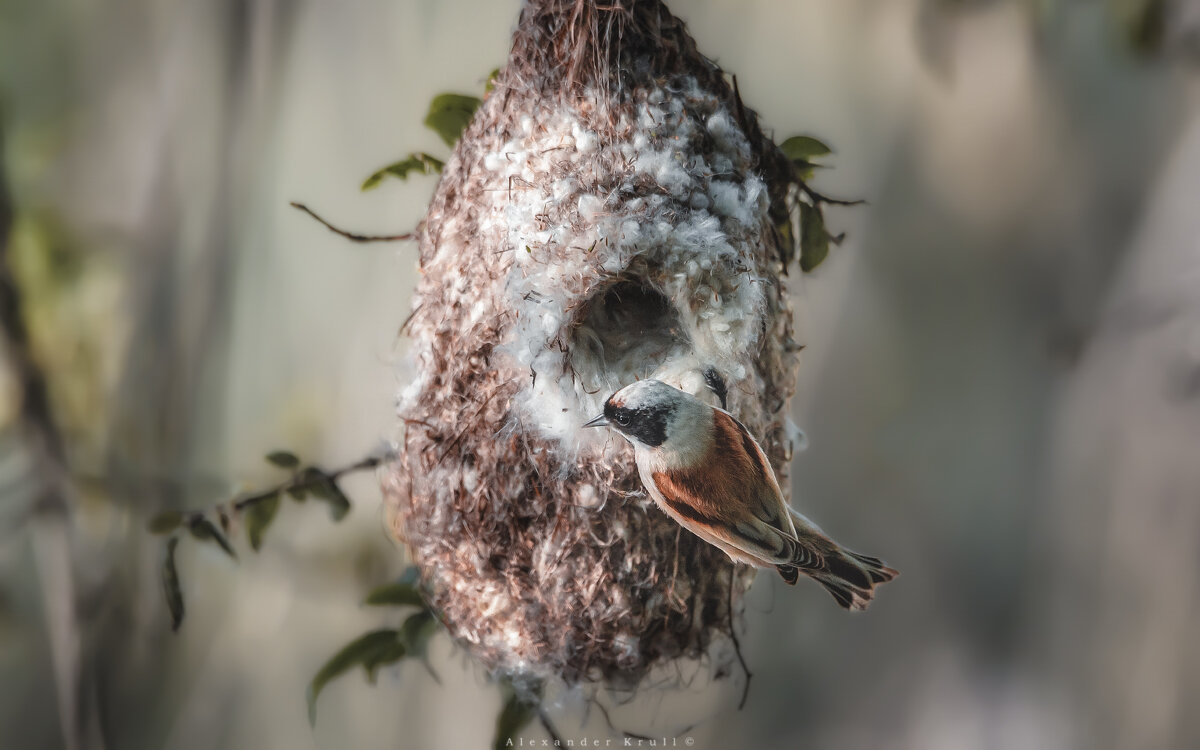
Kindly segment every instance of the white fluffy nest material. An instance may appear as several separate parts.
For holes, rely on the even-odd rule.
[[[644,498],[628,446],[605,431],[580,430],[613,391],[637,378],[657,377],[703,395],[703,369],[713,367],[729,382],[730,408],[761,441],[785,487],[791,450],[786,410],[797,362],[774,222],[780,188],[762,166],[777,153],[714,65],[699,55],[683,27],[655,0],[606,11],[581,0],[548,0],[527,5],[516,35],[513,55],[447,165],[422,229],[420,281],[410,324],[417,376],[399,399],[405,429],[400,459],[384,481],[397,535],[410,546],[431,600],[455,638],[492,670],[579,682],[636,683],[655,663],[683,656],[701,659],[717,636],[728,634],[747,576],[735,576],[726,556],[680,529]],[[555,43],[588,60],[588,66],[546,65]],[[553,14],[586,13],[575,28]],[[559,39],[570,32],[581,36],[573,47]]]

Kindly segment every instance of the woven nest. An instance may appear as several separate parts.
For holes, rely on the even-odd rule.
[[[713,657],[709,646],[728,637],[751,573],[736,574],[726,555],[689,534],[656,509],[642,490],[629,446],[604,431],[579,429],[613,391],[637,378],[657,377],[702,395],[704,369],[715,368],[729,383],[729,408],[759,438],[785,489],[792,442],[787,410],[797,364],[789,304],[781,279],[789,253],[774,230],[786,213],[787,164],[716,65],[700,54],[682,24],[657,0],[599,5],[592,0],[531,0],[522,13],[507,63],[446,166],[421,231],[421,275],[409,328],[418,376],[399,399],[404,430],[399,459],[384,479],[395,535],[409,545],[432,602],[454,637],[493,672],[630,686],[666,659]]]

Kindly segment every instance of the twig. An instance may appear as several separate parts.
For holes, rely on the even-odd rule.
[[[728,605],[728,609],[731,637],[738,660],[746,676],[742,696],[738,706],[739,711],[743,709],[747,699],[751,680],[753,675],[749,669],[747,663],[742,654],[740,643],[736,631],[736,625],[733,608],[737,569],[738,564],[734,563],[731,569]]]
[[[550,736],[554,747],[567,747],[549,718],[541,704],[537,705],[537,714],[540,722],[544,729]]]
[[[292,201],[289,205],[307,214],[331,231],[352,241],[360,243],[402,241],[414,239],[417,233],[413,232],[391,235],[367,235],[348,231],[335,226],[314,212],[304,204]]]
[[[796,183],[802,192],[806,194],[814,204],[824,203],[829,205],[850,206],[863,205],[867,203],[866,199],[848,200],[831,198],[813,189],[805,182],[797,179]]]
[[[325,471],[312,467],[318,475],[313,476],[312,472],[302,471],[296,474],[289,479],[265,490],[241,498],[232,503],[232,508],[236,511],[240,512],[253,505],[266,500],[279,493],[294,489],[309,489],[326,481],[334,481],[347,474],[373,469],[396,456],[390,451],[381,456],[370,456],[354,463],[332,471]],[[203,515],[202,511],[192,515]]]
[[[607,709],[598,699],[592,698],[591,704],[599,708],[604,719],[611,732],[618,732],[626,738],[644,741],[649,741],[650,737],[617,728],[613,722]]]

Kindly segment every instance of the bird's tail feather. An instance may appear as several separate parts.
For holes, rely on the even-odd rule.
[[[859,554],[843,548],[825,534],[816,524],[793,508],[787,507],[797,533],[797,557],[793,566],[779,566],[780,572],[788,583],[794,583],[799,570],[820,583],[843,608],[854,610],[865,610],[873,598],[875,586],[893,580],[900,572],[887,566],[878,558]],[[784,567],[791,567],[786,573]]]
[[[880,559],[851,552],[839,547],[835,552],[824,556],[823,564],[818,568],[792,567],[785,571],[785,566],[780,566],[780,573],[789,584],[795,582],[797,570],[806,574],[822,585],[844,609],[864,611],[873,599],[875,586],[892,580],[899,575],[898,571],[886,566]]]

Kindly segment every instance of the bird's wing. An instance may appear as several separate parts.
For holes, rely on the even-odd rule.
[[[764,478],[753,494],[758,503],[751,503],[751,509],[754,516],[763,523],[794,538],[797,534],[773,470],[762,448],[741,422],[724,410],[714,409],[714,426],[718,445],[722,445],[729,454],[741,454],[751,465],[754,475]]]
[[[818,567],[823,563],[819,550],[811,549],[799,541],[773,472],[762,450],[741,424],[726,412],[714,409],[714,436],[713,457],[720,465],[687,470],[655,471],[652,476],[665,510],[687,527],[706,539],[717,539],[724,545],[734,547],[764,564]]]

